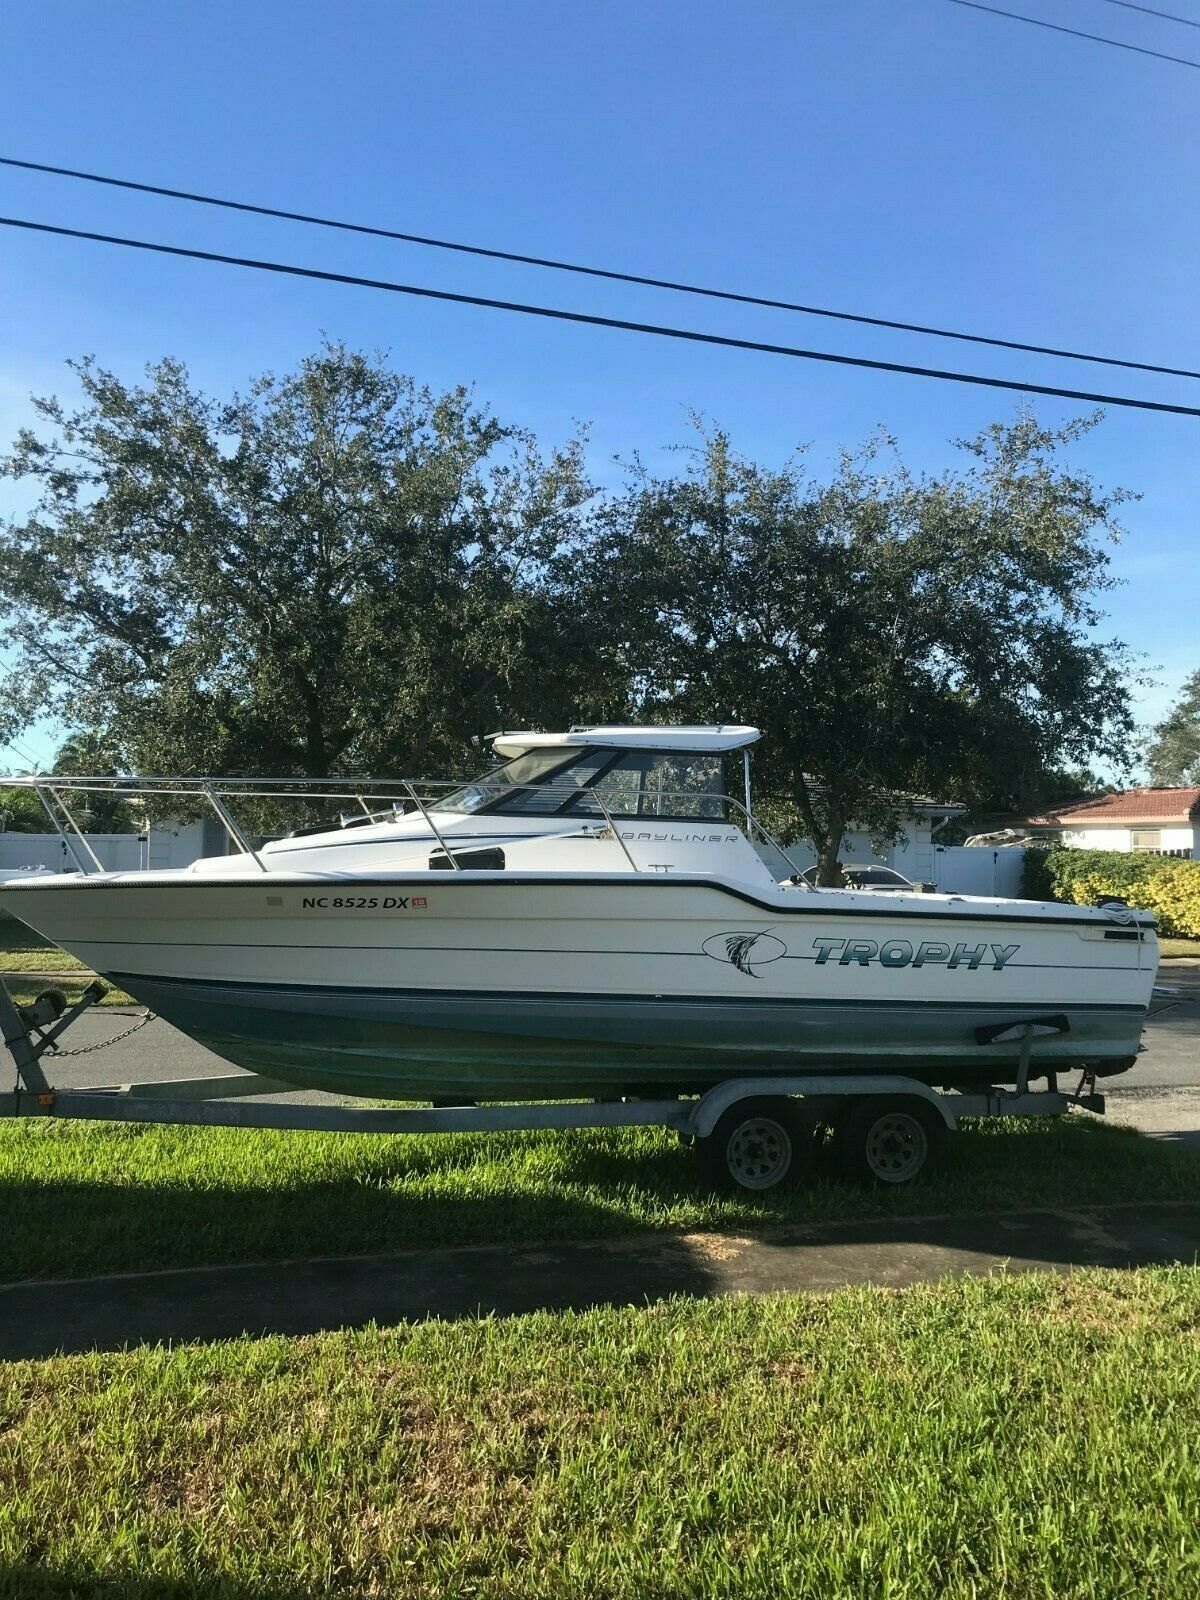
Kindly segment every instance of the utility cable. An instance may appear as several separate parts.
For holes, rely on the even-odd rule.
[[[470,305],[566,322],[645,334],[702,344],[1006,390],[1200,418],[1200,407],[1105,394],[769,343],[663,325],[646,323],[364,277],[254,258],[248,258],[1,216],[0,225],[55,236],[85,240],[172,256],[458,304]]]
[[[1200,371],[1112,357],[827,308],[481,246],[218,197],[64,167],[0,156],[0,165],[241,212],[459,253],[725,301],[965,342],[1178,377],[1200,378]]]
[[[1169,62],[1200,70],[1200,61],[1176,56],[1118,40],[1084,31],[980,3],[980,0],[949,0],[950,3],[1068,35]]]
[[[36,770],[40,764],[27,750],[23,748],[13,739],[4,743],[2,748],[11,751],[21,760],[28,764],[30,768]]]
[[[1165,12],[1143,5],[1135,3],[1135,0],[1107,0],[1108,3],[1155,17],[1200,29],[1200,21]]]

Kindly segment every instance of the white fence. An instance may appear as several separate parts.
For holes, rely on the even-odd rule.
[[[1017,898],[1021,897],[1026,849],[1018,846],[998,848],[955,846],[936,846],[934,853],[935,882],[939,892]]]
[[[918,882],[932,882],[939,893],[1021,898],[1026,850],[1020,846],[1000,849],[958,846],[934,846],[931,850],[933,872],[923,876],[914,869],[915,850],[895,848],[882,854],[871,849],[870,844],[856,841],[853,848],[842,847],[842,861],[865,864],[875,861],[892,867]],[[792,871],[779,853],[760,841],[757,851],[776,878],[782,878]],[[811,865],[816,857],[807,842],[787,846],[788,854],[802,871]]]
[[[72,872],[78,869],[64,841],[56,834],[0,833],[0,869],[39,867],[55,872]],[[137,870],[145,866],[148,841],[143,836],[127,834],[87,834],[87,840],[107,871]]]
[[[129,871],[186,866],[205,853],[216,853],[216,847],[223,847],[223,835],[216,845],[201,823],[179,825],[173,828],[156,827],[143,834],[119,833],[86,833],[85,837],[104,869],[110,871]],[[58,833],[1,832],[0,837],[0,870],[40,866],[50,871],[74,872],[79,868],[66,844]]]
[[[148,834],[86,834],[87,840],[106,871],[128,871],[186,866],[202,855],[224,853],[227,844],[221,831],[196,823],[172,828],[152,828]],[[1018,847],[1000,849],[935,846],[933,853],[933,881],[940,892],[1010,897],[1021,896],[1025,849]],[[36,866],[52,871],[75,871],[78,867],[58,834],[0,833],[0,870]],[[878,858],[865,841],[855,838],[842,850],[844,860],[865,863],[877,858],[916,878],[909,856],[897,850]],[[777,852],[760,843],[760,853],[777,879],[788,875],[793,869]],[[816,856],[804,842],[788,847],[788,853],[801,871],[811,865]]]

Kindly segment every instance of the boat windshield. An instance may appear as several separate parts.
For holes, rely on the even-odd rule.
[[[491,808],[505,799],[510,800],[526,785],[539,785],[574,759],[577,752],[559,747],[531,750],[513,759],[438,802],[438,810],[474,813],[486,807]]]
[[[720,753],[590,748],[567,752],[560,748],[528,751],[440,802],[439,809],[470,812],[486,811],[509,814],[578,814],[602,816],[602,808],[591,791],[596,790],[612,815],[687,818],[727,818],[725,760]]]

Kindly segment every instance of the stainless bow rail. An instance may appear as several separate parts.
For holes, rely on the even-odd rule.
[[[452,847],[434,815],[441,800],[472,786],[472,780],[307,778],[249,777],[32,774],[4,779],[9,787],[26,787],[36,792],[51,823],[81,875],[87,876],[105,871],[66,797],[100,793],[140,804],[155,797],[198,802],[213,812],[237,852],[248,855],[265,875],[270,872],[249,832],[238,822],[231,801],[323,804],[338,801],[358,806],[368,821],[380,824],[407,814],[405,806],[420,814],[454,871],[464,870],[457,853],[470,853],[470,845]],[[618,824],[650,818],[693,821],[735,821],[751,843],[761,839],[790,867],[799,888],[810,888],[790,854],[741,800],[717,791],[646,789],[614,789],[581,785],[573,792],[561,791],[562,805],[594,802],[610,835],[617,841],[632,871],[641,872]],[[546,784],[505,784],[494,797],[527,793],[560,795]],[[663,812],[663,804],[677,801],[696,807],[709,802],[716,811]],[[368,803],[371,798],[390,802],[384,809],[374,811]],[[339,824],[331,821],[329,831],[336,832]]]

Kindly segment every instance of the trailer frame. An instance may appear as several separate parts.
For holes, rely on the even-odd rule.
[[[911,1107],[914,1122],[936,1118],[929,1131],[954,1131],[962,1118],[1059,1116],[1076,1107],[1103,1114],[1105,1102],[1087,1071],[1074,1093],[1062,1092],[1052,1071],[1045,1091],[1028,1087],[1033,1037],[1064,1030],[1066,1018],[1043,1015],[1008,1024],[979,1043],[1012,1042],[1017,1050],[1016,1088],[945,1091],[903,1074],[815,1073],[727,1078],[698,1097],[415,1107],[280,1102],[273,1097],[297,1093],[296,1085],[245,1070],[190,1079],[168,1079],[82,1088],[58,1087],[48,1080],[42,1064],[67,1029],[109,991],[97,978],[73,1006],[53,989],[42,992],[31,1006],[17,1006],[0,979],[0,1030],[18,1077],[11,1094],[0,1097],[0,1117],[148,1123],[350,1133],[450,1133],[659,1126],[675,1131],[684,1142],[710,1141],[717,1130],[737,1126],[737,1107],[777,1131],[788,1118],[781,1108],[799,1103],[827,1117],[867,1105]]]

